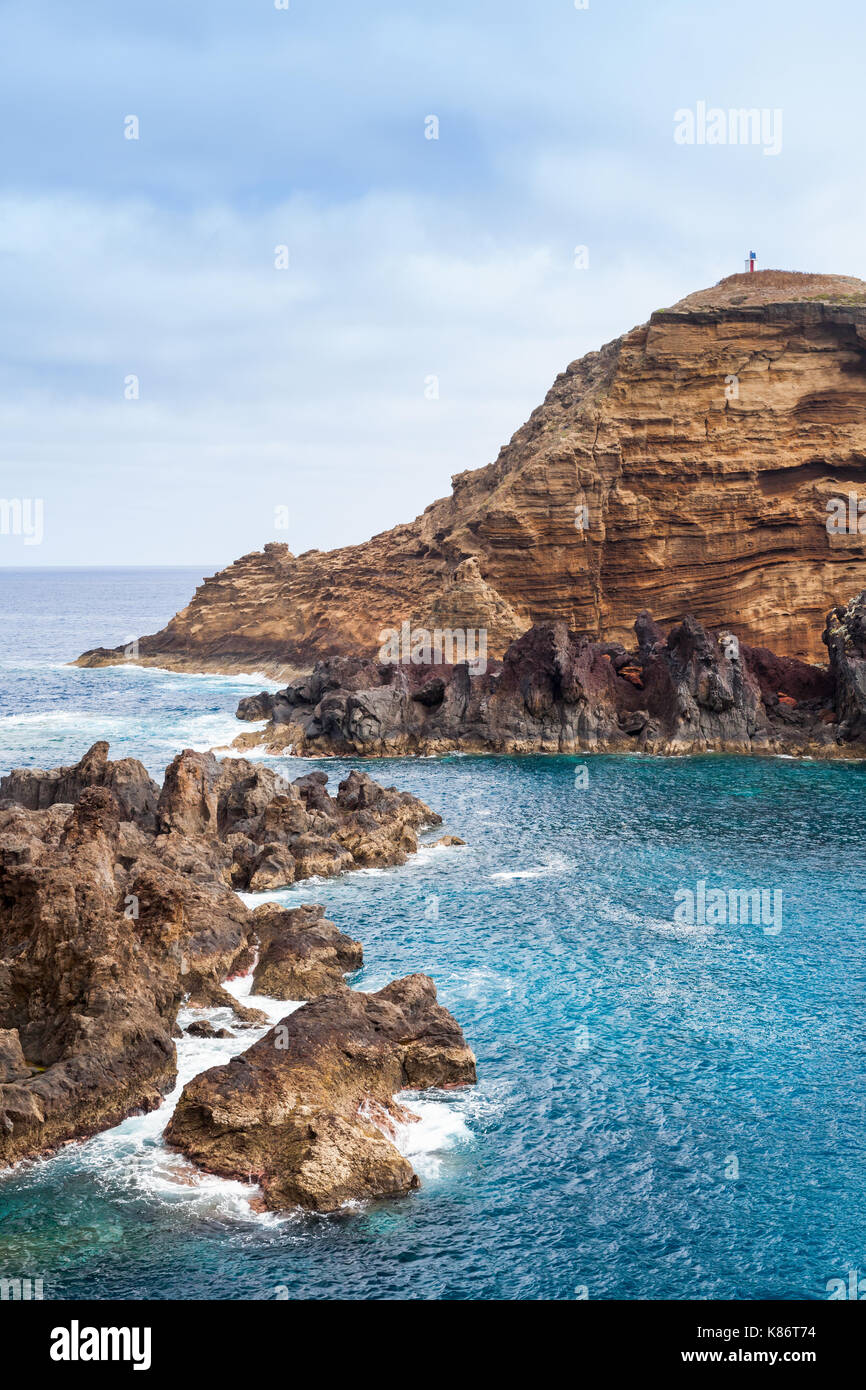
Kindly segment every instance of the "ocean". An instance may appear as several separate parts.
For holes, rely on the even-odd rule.
[[[863,764],[721,757],[452,757],[363,763],[375,778],[420,795],[440,813],[465,847],[426,847],[405,866],[304,883],[273,896],[289,905],[322,901],[339,927],[363,941],[366,965],[351,984],[371,990],[413,970],[429,972],[478,1057],[478,1087],[408,1100],[422,1117],[399,1141],[423,1179],[420,1192],[402,1200],[360,1205],[331,1216],[257,1214],[245,1186],[201,1175],[160,1140],[172,1103],[53,1156],[0,1174],[0,1277],[42,1278],[45,1298],[134,1299],[827,1299],[829,1282],[866,1267],[866,1156],[864,1152],[866,867],[862,846]],[[132,666],[83,671],[65,664],[82,650],[155,630],[189,599],[201,573],[190,570],[0,571],[0,770],[75,762],[98,737],[111,741],[111,756],[136,755],[157,777],[180,748],[224,747],[240,729],[233,712],[240,696],[273,684],[256,677],[186,676]],[[781,893],[780,917],[742,922],[725,913],[682,912],[683,894],[708,900],[714,889]],[[183,1039],[178,1046],[183,1081],[251,1042],[250,1032],[234,1040]],[[323,759],[332,790],[353,764]],[[295,777],[312,764],[281,757],[272,763]],[[275,1021],[288,1007],[257,999]]]

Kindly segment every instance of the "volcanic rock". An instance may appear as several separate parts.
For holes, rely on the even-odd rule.
[[[109,744],[103,740],[94,744],[76,765],[45,771],[38,769],[17,769],[0,779],[0,808],[16,805],[33,810],[43,810],[55,804],[74,804],[89,787],[105,787],[114,793],[120,808],[121,818],[149,827],[153,827],[159,789],[149,776],[143,765],[135,759],[127,758],[114,762],[108,760]]]
[[[0,1165],[47,1151],[115,1124],[131,1113],[156,1107],[176,1078],[177,1011],[184,997],[190,1007],[231,1009],[243,1026],[267,1024],[267,1015],[235,998],[222,982],[252,969],[260,950],[257,981],[287,997],[306,998],[343,984],[343,974],[361,965],[361,947],[324,918],[323,908],[250,912],[233,888],[249,886],[264,859],[279,854],[298,877],[374,863],[401,863],[417,844],[416,828],[441,819],[414,797],[379,787],[364,773],[350,774],[330,798],[325,774],[300,778],[297,788],[261,765],[186,751],[172,762],[160,792],[133,759],[109,764],[106,744],[96,744],[77,766],[44,773],[13,772],[3,779],[4,804],[0,812]]]
[[[305,774],[291,784],[269,768],[240,759],[217,760],[213,754],[184,751],[169,766],[157,807],[157,819],[164,838],[160,853],[176,860],[172,836],[178,832],[187,874],[195,867],[188,857],[198,849],[205,881],[219,868],[225,881],[240,891],[268,891],[314,876],[329,877],[357,867],[400,864],[417,849],[417,829],[442,821],[438,815],[412,795],[377,786],[366,774],[354,771],[340,784],[335,799],[327,792],[327,773]]]
[[[14,840],[7,860],[0,818],[0,1029],[16,1030],[31,1073],[25,1078],[7,1075],[0,1087],[0,1163],[48,1151],[60,1143],[116,1124],[132,1111],[152,1109],[175,1081],[176,1067],[172,1032],[180,997],[180,922],[176,914],[152,914],[145,908],[136,918],[125,915],[123,875],[116,874],[121,808],[113,793],[103,786],[82,790],[58,842],[47,848],[40,862],[19,863]],[[30,812],[35,821],[48,813]]]
[[[198,1020],[189,1025],[185,1030],[187,1035],[198,1037],[224,1039],[230,1039],[235,1036],[230,1030],[223,1028],[216,1029],[208,1020]]]
[[[840,737],[846,740],[862,742],[866,739],[866,590],[845,607],[839,606],[829,614],[823,639],[828,649],[834,682],[834,692]]]
[[[287,728],[294,754],[392,756],[453,751],[514,753],[530,752],[636,751],[665,754],[716,752],[805,754],[826,757],[866,757],[866,592],[845,608],[837,607],[828,615],[823,641],[830,655],[829,669],[740,643],[727,627],[710,630],[690,615],[667,630],[644,611],[636,619],[634,645],[599,642],[559,624],[535,625],[508,647],[504,660],[473,676],[467,663],[452,666],[392,665],[342,658],[318,663],[310,677],[301,678],[274,697],[274,710],[292,708],[291,725],[274,720],[256,734],[239,736],[239,743],[260,742],[275,751],[283,748]],[[434,680],[442,689],[441,700],[416,700],[415,692],[429,689]],[[344,691],[335,684],[340,678],[351,682]]]
[[[363,963],[361,944],[340,931],[333,922],[326,919],[324,906],[308,904],[287,911],[274,904],[263,904],[253,914],[254,928],[262,944],[262,951],[254,972],[253,992],[285,1000],[309,1000],[342,985],[344,975],[360,969]]]
[[[406,1194],[420,1184],[416,1174],[385,1133],[406,1116],[393,1098],[400,1090],[463,1086],[476,1081],[475,1061],[454,1018],[436,1002],[435,986],[425,975],[414,975],[395,981],[374,995],[339,989],[299,1008],[241,1055],[198,1076],[186,1086],[165,1135],[168,1142],[210,1173],[260,1183],[268,1209],[331,1211],[349,1201]]]

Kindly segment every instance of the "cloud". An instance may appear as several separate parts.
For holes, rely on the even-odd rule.
[[[0,197],[0,287],[6,311],[0,357],[0,496],[45,496],[46,543],[15,554],[3,538],[0,563],[225,561],[274,537],[274,507],[289,505],[293,549],[347,544],[416,514],[461,471],[491,460],[569,361],[645,319],[652,310],[739,268],[753,246],[763,263],[864,273],[862,190],[849,174],[860,162],[855,43],[841,49],[805,3],[734,4],[703,16],[683,0],[649,6],[599,3],[580,13],[563,0],[442,1],[434,7],[293,0],[290,12],[220,0],[186,8],[164,0],[126,8],[96,0],[79,13],[51,0],[37,7],[11,0],[0,19],[9,77],[0,94],[4,173]],[[672,113],[696,100],[785,106],[785,150],[772,161],[756,150],[676,147]],[[140,115],[141,141],[123,139],[123,117]],[[439,114],[440,140],[424,139],[424,117]],[[589,246],[589,270],[575,269],[574,246]],[[278,245],[289,246],[289,270],[273,268]],[[123,399],[128,376],[140,379],[139,400]],[[438,377],[438,400],[424,393],[429,377]]]
[[[519,242],[455,222],[442,206],[404,197],[373,195],[334,208],[300,196],[254,216],[221,206],[186,214],[136,203],[96,202],[73,197],[0,200],[0,269],[7,308],[7,346],[0,385],[5,495],[42,495],[46,503],[46,541],[38,558],[70,563],[80,553],[103,555],[107,561],[227,557],[270,539],[274,507],[289,504],[294,521],[289,538],[295,549],[346,543],[414,514],[449,487],[450,474],[488,461],[579,347],[591,347],[593,330],[580,326],[599,296],[573,268],[570,247]],[[289,245],[289,270],[275,269],[274,251]],[[138,399],[125,400],[125,381],[138,377]],[[438,377],[438,399],[428,399],[427,383]]]

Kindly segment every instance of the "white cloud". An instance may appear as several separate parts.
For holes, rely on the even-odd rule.
[[[344,544],[411,517],[448,488],[451,474],[486,463],[540,401],[558,370],[679,297],[736,269],[754,246],[762,263],[863,273],[863,191],[840,173],[859,161],[859,130],[854,120],[856,49],[833,50],[833,78],[822,88],[820,54],[831,41],[797,0],[760,11],[734,0],[721,22],[676,1],[632,8],[626,28],[618,7],[484,0],[470,8],[451,0],[409,16],[401,5],[295,4],[289,16],[218,1],[184,10],[163,0],[116,20],[116,6],[96,0],[83,18],[53,0],[38,9],[15,2],[4,9],[10,80],[0,95],[0,123],[11,102],[19,112],[0,201],[0,286],[5,308],[0,364],[0,496],[45,495],[47,540],[15,562],[226,560],[269,539],[274,505],[291,504],[293,548]],[[672,141],[672,111],[695,98],[776,103],[777,88],[785,95],[785,153],[772,162],[745,151],[679,150]],[[801,68],[773,66],[781,17],[790,44],[809,36],[813,81],[796,101]],[[142,142],[123,142],[120,122],[129,110],[142,115]],[[424,141],[422,119],[432,109],[443,118],[439,142]],[[124,378],[140,377],[141,400],[123,401]],[[273,269],[274,247],[289,245],[290,270]],[[588,245],[590,270],[575,270],[573,250]],[[439,377],[440,400],[425,400],[424,381]]]

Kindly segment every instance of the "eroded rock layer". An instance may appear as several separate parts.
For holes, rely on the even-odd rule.
[[[344,549],[293,556],[285,545],[269,544],[205,581],[192,600],[160,633],[140,639],[141,660],[184,669],[260,669],[290,677],[331,655],[375,655],[382,632],[407,620],[417,627],[486,630],[490,655],[501,658],[511,641],[533,624],[563,621],[569,629],[607,640],[627,641],[635,613],[647,608],[667,627],[690,613],[706,626],[726,625],[747,644],[818,662],[821,615],[863,588],[866,539],[857,529],[828,534],[828,500],[866,494],[866,283],[852,278],[767,271],[733,276],[652,316],[648,323],[566,367],[540,406],[489,466],[454,476],[451,496],[434,503],[416,520]],[[78,659],[84,665],[117,662],[123,652],[98,649]]]

